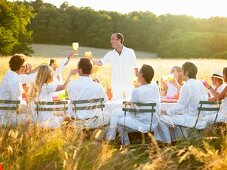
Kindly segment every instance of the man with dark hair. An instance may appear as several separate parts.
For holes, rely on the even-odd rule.
[[[90,60],[86,58],[81,58],[77,66],[77,73],[79,74],[79,78],[77,80],[73,80],[69,82],[68,87],[68,93],[70,101],[70,107],[68,108],[72,108],[72,101],[79,100],[87,100],[99,98],[104,98],[105,103],[108,99],[102,86],[98,83],[93,81],[90,77],[92,70],[92,64]],[[109,117],[105,115],[101,109],[97,109],[88,111],[77,111],[77,112],[76,116],[74,112],[72,109],[69,109],[69,116],[83,121],[83,127],[90,128],[94,128],[102,126],[108,123],[109,121]]]
[[[133,90],[131,101],[131,102],[142,103],[155,103],[158,105],[155,107],[156,111],[153,117],[152,123],[152,127],[150,127],[151,119],[151,113],[137,113],[137,114],[129,112],[125,118],[124,117],[124,113],[122,112],[112,113],[111,116],[110,126],[108,132],[106,136],[107,140],[110,141],[115,139],[116,132],[117,126],[119,132],[121,136],[121,142],[126,145],[130,143],[127,133],[123,133],[123,128],[122,126],[124,125],[129,128],[132,129],[145,133],[149,131],[150,130],[154,130],[158,123],[158,119],[157,119],[160,112],[160,98],[159,89],[156,82],[152,82],[152,80],[154,76],[154,72],[153,68],[149,65],[144,64],[140,70],[138,74],[138,81],[140,82],[141,86]]]
[[[131,83],[133,76],[133,68],[135,72],[136,77],[138,74],[138,64],[136,58],[135,53],[133,49],[127,48],[123,45],[124,41],[124,36],[120,33],[113,33],[111,37],[111,42],[110,40],[113,49],[115,50],[111,51],[110,51],[99,61],[92,59],[94,64],[101,66],[104,64],[110,63],[112,68],[112,79],[111,83],[113,94],[113,99],[115,99],[130,98],[133,88],[132,81]]]
[[[35,81],[36,75],[36,73],[30,74],[24,74],[25,72],[26,66],[25,61],[26,63],[26,56],[22,54],[15,54],[15,55],[11,57],[9,63],[10,71],[7,72],[3,78],[0,87],[0,99],[3,100],[11,100],[22,101],[22,93],[24,92],[23,88],[21,84],[28,83]],[[15,124],[17,119],[17,123],[25,122],[26,116],[22,114],[16,115],[16,113],[1,111],[0,115],[2,122],[0,122],[0,124],[5,124],[3,125],[9,124]],[[35,72],[39,69],[37,67],[36,69],[31,72]]]
[[[187,62],[182,65],[183,76],[183,80],[187,82],[182,86],[179,99],[176,104],[167,111],[163,111],[160,113],[164,114],[160,117],[160,122],[154,134],[156,139],[157,140],[168,143],[171,143],[171,140],[176,140],[179,136],[176,135],[179,134],[179,129],[172,127],[175,127],[175,125],[179,125],[187,127],[192,127],[195,123],[197,117],[198,111],[197,109],[200,101],[208,100],[208,95],[206,89],[200,80],[196,80],[197,71],[197,67],[191,62]],[[206,122],[198,122],[198,126],[206,126]]]
[[[30,71],[34,74],[24,74],[25,72],[26,66],[25,61],[26,63],[26,56],[22,54],[14,54],[16,55],[12,56],[9,62],[9,66],[11,70],[6,73],[2,80],[2,82],[0,88],[0,99],[7,100],[17,100],[21,101],[22,99],[22,94],[23,90],[22,85],[24,83],[29,83],[35,81],[36,75],[37,74],[33,72],[36,72],[38,69],[38,67],[32,71]]]

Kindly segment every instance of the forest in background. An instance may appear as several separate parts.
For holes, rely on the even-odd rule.
[[[147,51],[157,53],[158,57],[165,58],[227,58],[227,18],[223,17],[213,17],[206,19],[191,17],[193,16],[167,14],[158,16],[151,12],[133,12],[126,14],[122,14],[117,12],[103,11],[96,11],[88,7],[82,8],[72,6],[65,2],[59,7],[49,3],[45,3],[41,0],[37,0],[30,2],[25,1],[21,2],[11,2],[4,0],[0,0],[0,55],[8,55],[19,52],[27,54],[33,53],[31,49],[27,45],[31,43],[52,44],[60,44],[69,45],[76,40],[83,46],[103,48],[110,48],[110,37],[113,32],[121,32],[125,38],[125,45],[136,50]]]

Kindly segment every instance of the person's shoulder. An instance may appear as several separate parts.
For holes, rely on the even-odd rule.
[[[79,82],[77,78],[76,80],[71,80],[68,84],[68,88],[73,87],[71,86],[75,86],[80,83],[77,82]]]
[[[112,56],[110,55],[114,54],[115,50],[111,50],[107,52],[105,56]]]
[[[141,87],[138,87],[132,90],[134,91],[131,93],[135,94],[139,93],[141,91]]]
[[[158,88],[158,85],[156,81],[152,81],[150,84],[150,87],[153,88]]]
[[[103,90],[104,89],[102,85],[100,83],[92,81],[94,82],[92,83],[95,88],[101,90]]]
[[[135,51],[131,48],[127,47],[124,46],[123,49],[126,51],[135,53],[133,52]]]

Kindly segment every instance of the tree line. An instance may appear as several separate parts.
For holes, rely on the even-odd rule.
[[[80,8],[70,5],[65,1],[59,8],[49,3],[45,3],[41,0],[37,0],[29,2],[9,2],[5,0],[1,0],[0,5],[0,32],[3,36],[0,37],[0,54],[10,54],[23,51],[27,53],[31,53],[31,49],[29,49],[27,45],[32,42],[47,44],[70,44],[77,40],[82,46],[86,46],[102,48],[110,48],[110,37],[113,32],[121,32],[125,38],[125,45],[134,49],[138,50],[156,52],[159,57],[166,58],[227,58],[227,18],[223,17],[212,17],[208,19],[195,18],[187,15],[175,15],[167,14],[158,16],[151,12],[133,12],[126,14],[121,14],[117,12],[103,11],[96,11],[90,8]]]

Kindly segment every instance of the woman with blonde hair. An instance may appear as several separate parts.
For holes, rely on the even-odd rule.
[[[52,101],[52,93],[63,90],[65,89],[69,81],[71,75],[74,74],[75,70],[72,70],[69,75],[67,79],[64,84],[59,85],[55,83],[53,83],[53,71],[51,67],[47,65],[44,65],[40,67],[34,84],[31,89],[29,96],[29,102],[32,103],[35,101],[43,101],[47,102]],[[48,127],[53,128],[61,126],[61,125],[64,120],[64,118],[62,116],[58,117],[55,116],[53,112],[39,112],[39,113],[36,118],[37,123],[41,125],[41,127]]]
[[[161,93],[162,96],[170,97],[174,97],[174,95],[179,93],[180,90],[182,85],[183,85],[183,81],[182,68],[178,66],[173,66],[171,69],[171,70],[170,74],[174,76],[173,77],[171,81],[170,78],[167,80],[162,80]]]

